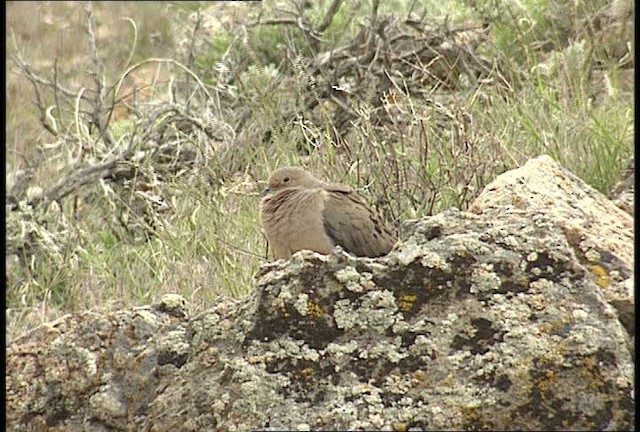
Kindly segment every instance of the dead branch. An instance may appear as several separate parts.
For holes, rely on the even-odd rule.
[[[261,16],[250,25],[288,26],[301,32],[315,56],[300,61],[301,67],[296,67],[309,93],[304,96],[303,111],[313,111],[325,101],[335,105],[331,117],[334,125],[338,125],[340,136],[347,133],[355,116],[354,106],[369,106],[380,110],[384,96],[391,88],[402,89],[423,89],[439,88],[453,91],[462,75],[472,82],[477,82],[478,77],[494,74],[492,62],[476,54],[476,49],[483,42],[487,29],[481,24],[466,24],[450,26],[447,20],[436,22],[426,19],[426,10],[417,15],[411,12],[405,17],[383,16],[379,14],[379,0],[371,0],[371,13],[362,22],[360,31],[340,47],[323,49],[324,42],[321,36],[331,25],[343,2],[335,0],[328,7],[320,24],[312,29],[302,7],[285,9],[272,16]],[[293,44],[288,44],[287,54],[292,65],[300,55]],[[291,122],[303,113],[293,108],[286,116],[286,122]],[[247,112],[236,125],[236,130],[241,130],[251,113]]]
[[[87,17],[87,30],[91,57],[95,68],[92,74],[94,78],[95,88],[95,94],[93,102],[93,111],[92,115],[93,123],[98,127],[99,135],[97,140],[104,138],[108,147],[114,147],[116,144],[114,139],[108,128],[109,121],[112,111],[111,109],[106,109],[106,80],[104,64],[98,53],[93,20],[93,12],[91,2],[87,2],[85,6]]]
[[[51,133],[58,141],[47,148],[64,146],[72,156],[70,164],[59,170],[65,173],[53,183],[32,189],[42,191],[34,196],[26,197],[33,175],[19,177],[6,200],[15,211],[19,202],[26,202],[32,209],[45,208],[54,201],[60,203],[70,197],[76,197],[101,182],[120,184],[133,181],[134,185],[149,172],[160,177],[191,172],[190,167],[207,159],[208,146],[199,144],[215,138],[220,132],[224,137],[228,132],[223,121],[212,122],[213,114],[210,110],[212,99],[210,93],[193,71],[172,59],[149,59],[130,67],[114,82],[108,83],[104,64],[99,52],[92,8],[90,3],[85,6],[89,58],[92,62],[91,83],[85,88],[74,89],[60,82],[56,60],[53,65],[51,77],[46,77],[35,71],[17,46],[13,61],[19,72],[29,80],[34,89],[35,101],[43,128]],[[179,99],[189,101],[187,106],[169,101],[156,101],[152,104],[142,105],[137,100],[127,101],[128,93],[119,94],[124,79],[141,65],[153,61],[161,62],[178,67],[191,80],[197,82],[194,90],[180,81],[176,87],[185,94]],[[130,133],[117,140],[113,136],[113,116],[115,106],[126,103],[138,120]],[[191,37],[196,38],[198,34],[197,24]],[[53,105],[48,107],[47,100],[53,100]],[[137,87],[128,92],[135,94]],[[199,108],[190,110],[191,105]]]
[[[33,207],[45,207],[50,203],[54,201],[60,201],[85,186],[95,184],[100,181],[106,179],[114,181],[132,177],[136,169],[121,156],[120,157],[100,165],[86,167],[75,172],[64,178],[41,194],[33,198],[26,203]]]
[[[334,0],[326,13],[325,16],[320,24],[315,30],[316,32],[321,33],[325,31],[331,24],[335,15],[338,11],[342,3],[342,0]],[[379,0],[376,0],[376,4],[377,2]]]

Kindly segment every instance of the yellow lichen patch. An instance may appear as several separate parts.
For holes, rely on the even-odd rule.
[[[410,374],[410,379],[413,380],[420,382],[422,382],[426,380],[427,376],[425,372],[421,370],[416,370]]]
[[[591,269],[596,278],[596,283],[599,287],[604,288],[610,285],[610,277],[606,269],[599,265],[592,265]]]
[[[398,309],[402,311],[403,312],[407,312],[412,309],[417,299],[417,296],[413,295],[406,294],[399,296],[398,303]]]
[[[538,388],[543,399],[546,399],[547,392],[551,391],[551,390],[557,382],[558,378],[555,372],[551,370],[547,370],[544,372],[545,378],[541,380],[538,384]]]
[[[309,311],[306,313],[310,316],[318,318],[322,317],[324,315],[324,311],[322,307],[319,305],[310,301],[308,302],[307,303],[307,310]]]
[[[479,414],[476,407],[472,406],[462,406],[461,409],[463,413],[466,420],[471,421],[477,421],[479,418]]]
[[[275,309],[279,310],[283,318],[289,318],[290,316],[289,311],[288,313],[287,308],[285,302],[279,299],[276,299],[280,301],[275,301],[271,304],[273,305]]]
[[[307,381],[311,379],[313,375],[313,369],[309,367],[307,368],[301,369],[300,371],[293,374],[293,379],[296,380],[302,380]]]
[[[453,387],[455,384],[456,386],[457,380],[455,374],[451,373],[448,376],[442,380],[441,385],[445,387]]]
[[[583,382],[585,383],[589,391],[597,392],[601,391],[604,385],[602,381],[602,376],[598,360],[592,356],[588,356],[582,359],[582,361],[584,368],[580,369],[584,378]]]
[[[392,425],[394,431],[407,431],[408,429],[408,427],[406,423],[397,422]]]

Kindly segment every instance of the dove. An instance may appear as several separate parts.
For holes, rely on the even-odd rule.
[[[396,238],[385,226],[381,219],[353,189],[345,185],[328,183],[316,178],[300,167],[283,167],[274,171],[269,177],[260,206],[260,220],[271,250],[276,259],[289,259],[293,253],[302,250],[309,250],[328,255],[335,246],[340,246],[347,252],[357,256],[368,257],[379,257],[387,254],[395,244]]]

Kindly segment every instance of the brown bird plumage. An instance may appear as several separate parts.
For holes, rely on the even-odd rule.
[[[271,249],[276,258],[289,259],[294,252],[305,249],[328,255],[334,246],[338,245],[353,255],[375,257],[385,255],[392,249],[396,239],[384,225],[379,217],[354,190],[347,186],[327,183],[316,178],[300,167],[284,167],[273,172],[269,178],[265,196],[262,200],[260,218]]]

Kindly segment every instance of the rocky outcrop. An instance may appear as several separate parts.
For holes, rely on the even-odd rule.
[[[155,397],[165,365],[170,363],[174,369],[181,367],[187,361],[188,345],[181,344],[187,319],[184,298],[169,294],[158,304],[105,315],[89,312],[67,316],[36,329],[29,334],[14,341],[7,349],[6,376],[6,430],[22,431],[113,430],[134,430],[135,425],[146,418],[147,406]]]
[[[622,240],[633,235],[628,216],[545,156],[498,178],[477,200],[472,213],[453,210],[405,224],[403,239],[386,258],[356,258],[338,250],[327,257],[303,250],[289,260],[264,265],[253,293],[243,299],[221,300],[209,310],[188,318],[183,298],[170,295],[157,305],[104,315],[87,313],[63,318],[13,342],[7,350],[7,425],[10,430],[103,430],[195,431],[212,430],[480,430],[628,430],[634,428],[633,366],[628,337],[613,300],[633,301],[618,287],[633,270],[626,260],[631,258]],[[580,219],[571,212],[575,203],[583,212]]]
[[[543,213],[561,233],[572,249],[578,262],[589,272],[609,303],[615,306],[627,330],[631,335],[635,334],[633,281],[634,235],[633,217],[548,156],[541,156],[528,162],[521,168],[504,173],[486,187],[470,207],[470,212],[501,218],[509,214],[520,214],[530,218]],[[631,168],[626,178],[633,178],[633,168]]]

